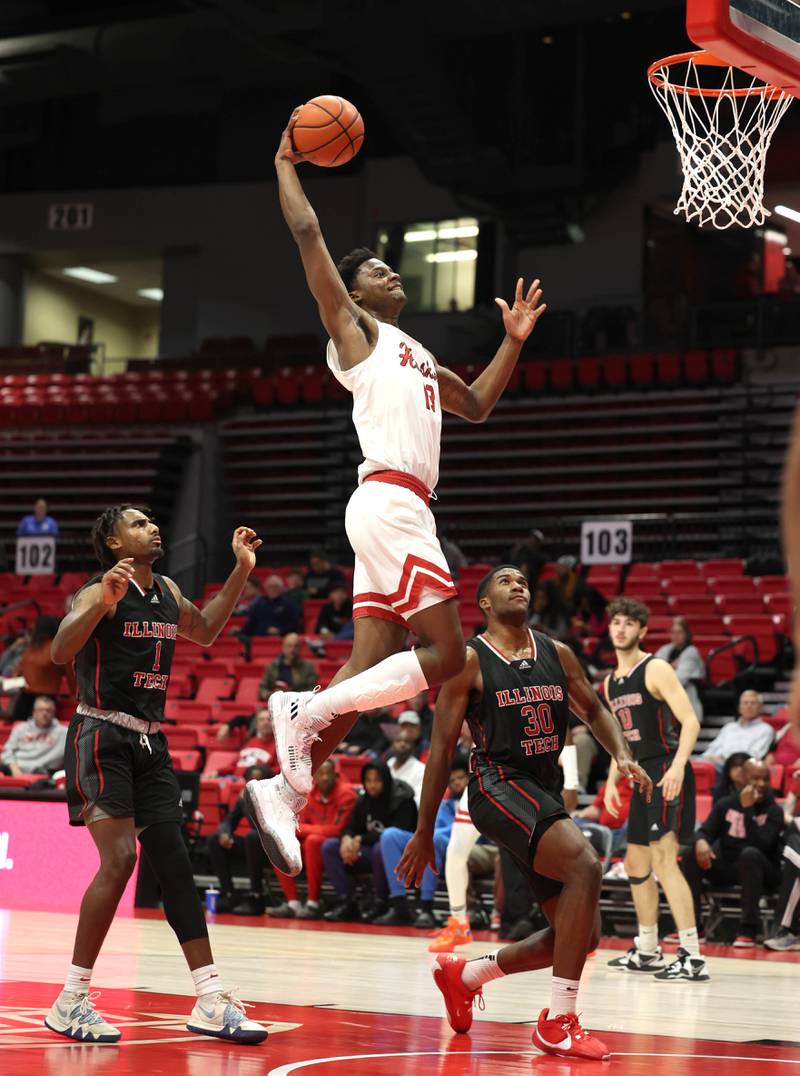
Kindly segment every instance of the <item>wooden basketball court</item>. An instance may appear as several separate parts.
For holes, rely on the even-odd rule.
[[[138,1073],[178,1076],[285,1076],[300,1071],[327,1076],[482,1073],[488,1076],[538,1072],[562,1075],[600,1070],[609,1063],[620,1076],[685,1076],[800,1072],[800,1018],[797,1005],[800,953],[781,954],[710,946],[710,984],[665,983],[606,968],[606,960],[625,943],[607,939],[586,969],[580,1004],[586,1026],[601,1032],[613,1051],[611,1062],[568,1061],[542,1055],[531,1044],[532,1022],[549,1000],[548,970],[487,984],[485,1012],[478,1012],[470,1035],[453,1035],[444,1017],[442,1000],[431,979],[426,936],[414,930],[252,920],[221,916],[210,926],[216,961],[228,985],[238,985],[242,998],[255,1005],[248,1013],[269,1025],[270,1037],[261,1047],[235,1046],[185,1032],[184,1024],[194,1002],[189,976],[174,937],[159,913],[147,912],[116,920],[96,968],[92,987],[101,991],[99,1010],[124,1032],[119,1045],[86,1045],[63,1038],[43,1027],[43,1017],[61,987],[70,956],[75,916],[43,912],[0,911],[0,1072],[73,1076]],[[461,951],[476,956],[499,946],[487,934]]]

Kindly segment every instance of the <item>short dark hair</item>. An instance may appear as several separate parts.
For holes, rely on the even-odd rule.
[[[136,510],[142,512],[148,519],[152,519],[152,511],[147,505],[124,503],[106,509],[94,522],[91,532],[91,539],[95,554],[103,568],[112,568],[117,562],[117,558],[113,554],[106,543],[106,539],[113,534],[116,525],[126,510]]]
[[[458,770],[463,770],[468,773],[469,771],[469,763],[468,759],[464,754],[456,753],[452,759],[450,769],[451,773]]]
[[[476,593],[476,601],[479,607],[480,602],[485,595],[495,575],[499,573],[510,569],[524,574],[518,566],[509,564],[503,564],[491,569],[481,580],[478,585]]]
[[[609,604],[607,609],[609,620],[613,619],[616,615],[621,615],[629,618],[638,621],[642,627],[647,625],[650,613],[649,608],[641,601],[635,598],[629,597],[617,597]]]
[[[338,264],[337,268],[348,292],[352,290],[357,273],[362,264],[372,259],[377,259],[378,255],[367,247],[358,247],[344,256]]]
[[[688,621],[683,616],[675,616],[673,619],[673,623],[678,623],[686,635],[687,639],[687,645],[692,643],[693,637]]]

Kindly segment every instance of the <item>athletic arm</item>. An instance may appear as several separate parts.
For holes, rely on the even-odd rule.
[[[665,800],[669,801],[674,799],[679,795],[684,779],[685,767],[689,760],[696,744],[700,729],[700,725],[688,696],[675,670],[665,660],[653,659],[647,665],[645,672],[645,686],[655,698],[665,702],[680,725],[680,733],[678,747],[672,763],[658,784],[662,788]]]
[[[281,210],[288,227],[299,249],[309,289],[317,302],[322,323],[335,345],[343,368],[348,369],[367,358],[373,349],[377,338],[377,326],[373,318],[357,306],[348,293],[324,241],[317,216],[306,196],[296,171],[296,165],[301,159],[294,151],[291,139],[291,129],[295,116],[294,112],[283,134],[275,160]]]
[[[178,634],[183,637],[206,647],[212,645],[229,619],[238,601],[245,583],[255,565],[255,553],[262,543],[256,536],[256,532],[247,527],[239,527],[233,532],[232,547],[237,563],[222,588],[201,610],[184,596],[175,582],[169,578],[164,578],[175,598],[179,608]]]
[[[124,558],[108,571],[99,582],[85,588],[75,597],[71,610],[62,620],[51,646],[51,659],[55,664],[64,665],[71,661],[88,641],[96,627],[105,616],[113,616],[116,610],[116,604],[127,592],[128,584],[133,574],[132,558]]]
[[[436,870],[433,836],[437,813],[449,780],[451,762],[466,713],[471,690],[479,686],[480,666],[477,655],[472,648],[467,647],[465,666],[461,673],[444,684],[437,699],[432,731],[431,747],[425,769],[416,830],[406,847],[396,869],[396,876],[407,885],[419,886],[426,867]]]
[[[633,759],[618,722],[602,703],[586,677],[574,653],[564,644],[553,640],[567,679],[567,686],[570,708],[587,726],[598,741],[610,754],[614,771],[630,778],[639,785],[649,803],[652,793],[652,781],[646,773]]]
[[[523,282],[521,277],[517,282],[514,304],[510,309],[502,298],[494,299],[502,312],[505,331],[505,336],[493,359],[477,378],[469,385],[453,372],[437,364],[441,405],[444,410],[476,423],[487,419],[505,389],[515,368],[524,342],[532,331],[538,319],[546,308],[546,304],[537,305],[541,296],[538,279],[534,281],[527,293],[523,298]]]

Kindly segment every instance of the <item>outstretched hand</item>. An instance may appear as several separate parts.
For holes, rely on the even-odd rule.
[[[542,294],[539,279],[534,280],[523,299],[523,278],[518,278],[513,306],[510,308],[504,299],[497,297],[495,301],[502,313],[504,325],[507,335],[521,342],[527,339],[541,314],[546,310],[547,304],[538,305]]]
[[[285,129],[282,134],[276,156],[276,163],[280,160],[287,160],[295,164],[300,162],[304,159],[296,150],[292,138],[292,130],[300,109],[299,105],[292,113]]]
[[[251,528],[242,526],[235,529],[232,541],[232,549],[238,563],[251,571],[255,567],[256,561],[255,551],[263,544],[261,540],[257,538],[256,532]]]
[[[420,887],[426,867],[430,867],[434,873],[438,873],[435,858],[435,853],[432,835],[427,835],[415,832],[408,842],[402,856],[395,869],[396,878],[407,886]]]

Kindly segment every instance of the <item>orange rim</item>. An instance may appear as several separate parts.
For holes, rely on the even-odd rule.
[[[656,61],[649,66],[647,72],[648,79],[655,87],[669,89],[677,93],[692,96],[717,97],[743,97],[758,96],[781,97],[784,92],[778,87],[767,83],[757,86],[721,89],[710,87],[697,87],[667,82],[661,73],[664,69],[684,63],[692,63],[697,66],[732,67],[727,62],[720,60],[704,50],[675,54]]]

